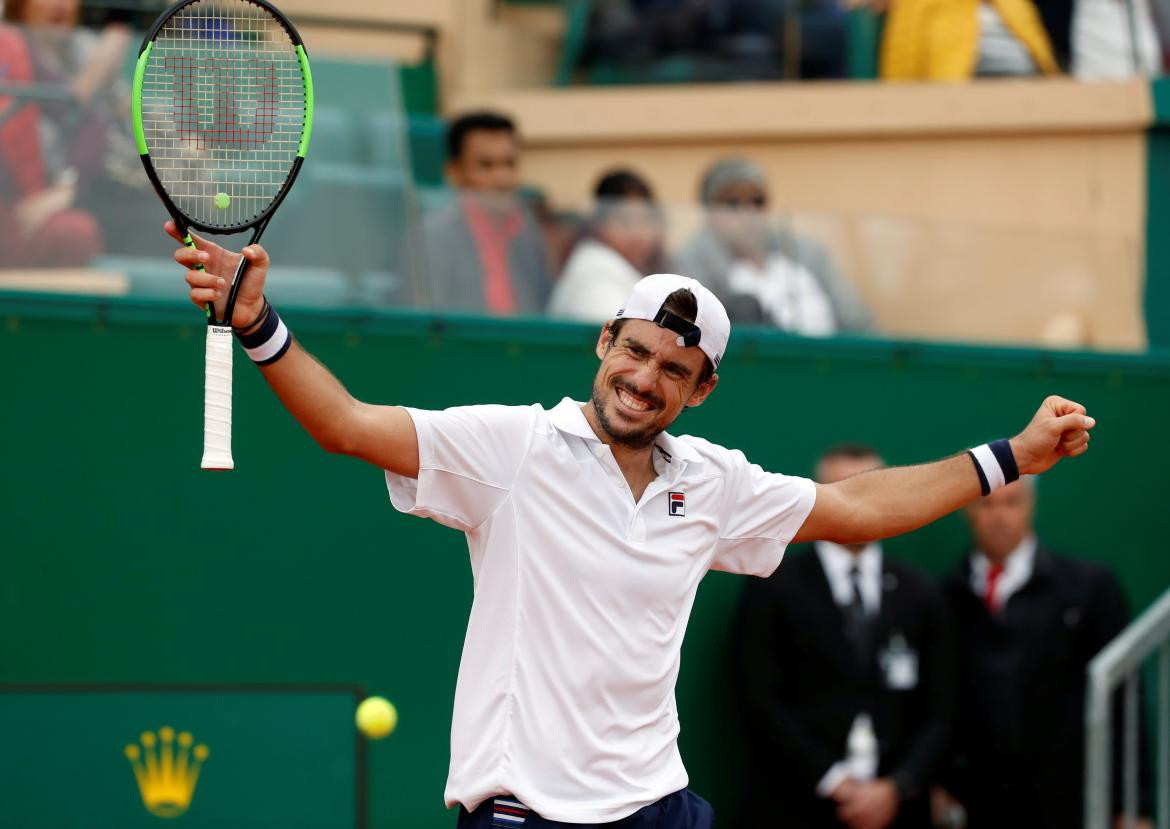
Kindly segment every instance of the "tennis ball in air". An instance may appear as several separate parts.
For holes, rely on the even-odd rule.
[[[218,192],[214,198],[214,203],[217,208],[221,209],[225,209],[230,205],[231,199],[227,193],[223,192]]]
[[[398,716],[395,707],[385,698],[377,696],[371,696],[362,701],[357,707],[355,721],[358,728],[366,737],[373,739],[380,739],[387,736],[394,731],[397,724]]]

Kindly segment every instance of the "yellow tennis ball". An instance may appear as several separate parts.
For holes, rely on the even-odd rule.
[[[385,698],[377,696],[371,696],[362,701],[357,708],[355,716],[355,721],[358,728],[366,737],[373,739],[381,739],[393,732],[397,724],[398,716],[395,707]]]
[[[231,198],[226,192],[218,192],[214,198],[214,204],[219,209],[226,209],[231,204]]]

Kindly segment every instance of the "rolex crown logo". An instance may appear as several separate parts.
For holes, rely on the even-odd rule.
[[[192,799],[201,767],[209,754],[207,746],[202,744],[192,747],[194,741],[191,733],[184,731],[176,735],[173,728],[164,725],[157,733],[146,731],[140,735],[140,745],[131,743],[125,747],[125,755],[132,764],[144,807],[154,815],[165,818],[177,817],[186,812]]]

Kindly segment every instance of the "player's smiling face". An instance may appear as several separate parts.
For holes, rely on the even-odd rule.
[[[700,405],[717,383],[717,375],[700,385],[707,358],[699,348],[679,346],[676,333],[644,320],[627,320],[615,339],[606,328],[597,343],[597,353],[602,362],[593,384],[591,422],[614,442],[636,448],[650,447],[657,436],[673,422],[685,407]]]

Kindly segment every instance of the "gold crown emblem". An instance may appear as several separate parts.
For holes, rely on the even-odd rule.
[[[158,817],[171,818],[180,816],[189,808],[201,767],[209,754],[207,746],[202,744],[192,747],[194,741],[191,733],[185,731],[178,734],[176,747],[175,730],[165,725],[155,733],[147,731],[140,735],[141,748],[136,744],[126,745],[125,754],[132,764],[143,803],[147,810]]]

